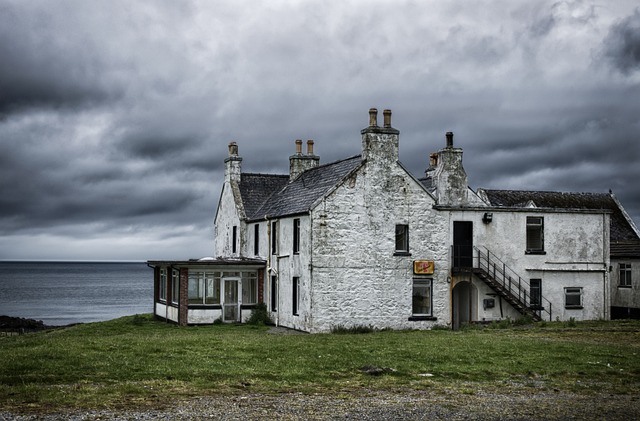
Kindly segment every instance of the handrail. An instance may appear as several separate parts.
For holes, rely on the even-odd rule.
[[[529,311],[533,312],[542,319],[543,314],[547,314],[550,321],[552,320],[552,303],[541,294],[539,303],[531,303],[530,284],[502,261],[499,257],[485,247],[480,248],[476,247],[462,246],[464,247],[452,250],[453,266],[456,269],[480,269],[484,271],[510,295],[524,305]],[[471,252],[471,256],[467,255]]]

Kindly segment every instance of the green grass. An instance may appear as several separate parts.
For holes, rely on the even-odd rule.
[[[363,334],[278,335],[269,333],[267,326],[223,325],[184,328],[153,320],[149,314],[19,336],[0,338],[0,409],[16,411],[42,411],[72,408],[164,407],[172,400],[200,395],[243,392],[262,393],[279,393],[291,391],[339,393],[345,390],[370,389],[455,389],[469,392],[474,384],[498,389],[531,387],[586,393],[598,392],[640,394],[640,322],[578,322],[570,325],[557,322],[522,328],[416,331],[380,331]],[[367,374],[363,367],[384,368],[381,375]]]

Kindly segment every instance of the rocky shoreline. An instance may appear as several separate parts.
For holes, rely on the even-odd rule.
[[[16,332],[23,333],[34,332],[48,329],[52,329],[54,327],[45,325],[42,321],[38,320],[2,315],[0,318],[0,332]]]

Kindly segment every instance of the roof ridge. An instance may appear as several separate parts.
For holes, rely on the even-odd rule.
[[[242,172],[241,175],[256,176],[260,176],[279,177],[283,177],[281,178],[287,177],[288,179],[289,175],[285,174],[281,174],[263,173],[256,173],[246,172]]]

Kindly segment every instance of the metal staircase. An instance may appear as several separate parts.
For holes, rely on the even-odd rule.
[[[545,320],[551,320],[552,314],[551,302],[542,296],[532,297],[529,283],[519,276],[494,254],[484,247],[480,249],[474,246],[471,256],[466,256],[458,250],[453,249],[453,273],[472,273],[488,285],[501,297],[523,315],[527,315],[538,321]]]

